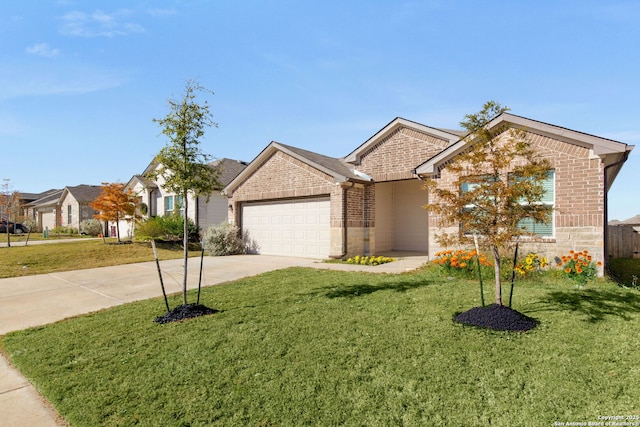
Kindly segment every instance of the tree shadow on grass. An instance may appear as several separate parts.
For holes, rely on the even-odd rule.
[[[323,294],[328,298],[353,298],[371,294],[376,292],[389,290],[397,292],[404,292],[422,287],[436,284],[436,282],[420,280],[414,281],[391,281],[373,285],[365,283],[349,285],[339,284],[315,289],[319,295]]]
[[[586,290],[564,291],[556,291],[550,293],[539,302],[543,304],[542,308],[532,310],[535,311],[547,311],[566,310],[575,312],[584,316],[586,321],[593,323],[604,321],[609,317],[617,317],[627,321],[633,320],[636,314],[640,313],[640,294],[633,292],[615,292],[608,290],[588,289]]]

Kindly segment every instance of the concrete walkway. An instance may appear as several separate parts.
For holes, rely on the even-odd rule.
[[[67,318],[130,302],[162,296],[155,262],[143,263],[6,279],[0,279],[0,334],[55,322]],[[427,261],[427,257],[409,253],[392,255],[397,258],[396,262],[373,267],[353,265],[324,263],[314,259],[253,255],[204,258],[203,286],[209,286],[271,271],[295,266],[346,271],[366,271],[376,273],[402,273],[419,267]],[[2,357],[0,357],[0,426],[23,426],[56,427],[67,425],[26,379]],[[161,261],[164,282],[168,294],[181,292],[182,260]],[[189,266],[189,288],[197,286],[199,270],[199,259],[191,258]]]

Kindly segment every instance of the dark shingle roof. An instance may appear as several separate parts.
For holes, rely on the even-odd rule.
[[[618,225],[640,225],[640,214],[628,219],[618,222],[617,226]]]
[[[338,175],[357,180],[363,180],[362,176],[355,174],[352,166],[348,163],[340,159],[327,156],[299,148],[279,143],[276,143],[281,146],[314,164],[326,169]]]
[[[153,189],[157,188],[157,184],[145,176],[143,175],[134,175],[129,182],[128,186],[129,185],[131,184],[133,180],[136,180],[143,184],[146,188],[149,188]]]
[[[79,186],[67,187],[66,186],[66,190],[80,203],[92,202],[100,195],[102,188],[101,186],[87,185],[77,185]]]
[[[64,190],[53,189],[40,194],[39,198],[28,204],[35,207],[53,205],[57,204],[61,195]]]
[[[226,186],[239,174],[247,167],[247,163],[242,161],[225,158],[223,158],[210,163],[211,166],[220,170],[220,174],[218,178],[222,188]]]

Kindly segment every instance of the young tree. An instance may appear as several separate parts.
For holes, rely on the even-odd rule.
[[[16,222],[20,208],[21,197],[19,192],[15,191],[11,191],[11,186],[10,179],[5,178],[0,188],[0,221],[6,221],[7,246],[11,248],[10,231],[18,232],[15,229],[10,227],[11,221]]]
[[[435,179],[427,180],[426,187],[434,197],[425,208],[432,213],[439,215],[440,225],[445,227],[458,222],[461,226],[458,231],[451,233],[444,232],[435,238],[443,245],[471,243],[475,234],[482,247],[489,249],[494,258],[495,274],[495,292],[496,304],[502,305],[501,260],[506,250],[511,247],[518,235],[534,235],[522,226],[522,221],[531,220],[535,223],[548,223],[551,219],[551,207],[542,203],[545,192],[543,184],[551,170],[550,161],[539,156],[529,140],[525,130],[501,126],[489,129],[488,124],[494,118],[509,110],[490,100],[479,113],[466,115],[460,124],[467,133],[463,140],[466,148],[447,165],[446,169],[457,176],[452,185],[448,186]]]
[[[97,213],[93,217],[101,221],[116,221],[117,239],[118,243],[121,243],[120,235],[119,220],[128,218],[132,221],[136,220],[137,214],[138,197],[130,190],[125,191],[125,184],[119,183],[103,183],[100,195],[94,201],[89,204]]]
[[[213,120],[206,99],[202,104],[196,101],[196,92],[214,93],[195,82],[190,80],[186,82],[185,91],[180,99],[172,99],[168,100],[170,112],[162,119],[153,119],[162,129],[162,133],[170,140],[155,158],[159,166],[152,174],[152,178],[163,177],[163,187],[181,197],[184,211],[184,231],[183,235],[184,255],[183,304],[187,305],[187,273],[189,233],[188,228],[188,207],[189,195],[195,197],[204,196],[208,199],[212,192],[220,186],[218,179],[219,172],[208,165],[212,158],[200,150],[200,144],[206,128],[217,125]]]

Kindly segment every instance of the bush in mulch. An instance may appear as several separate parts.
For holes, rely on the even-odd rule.
[[[155,318],[154,322],[163,324],[173,322],[185,320],[205,315],[214,314],[218,312],[218,310],[210,308],[200,304],[185,304],[187,305],[182,305],[175,308],[161,316]]]
[[[454,321],[465,324],[494,330],[505,331],[518,331],[522,332],[530,330],[534,328],[538,325],[538,321],[506,306],[495,304],[483,307],[476,307],[454,316]]]

